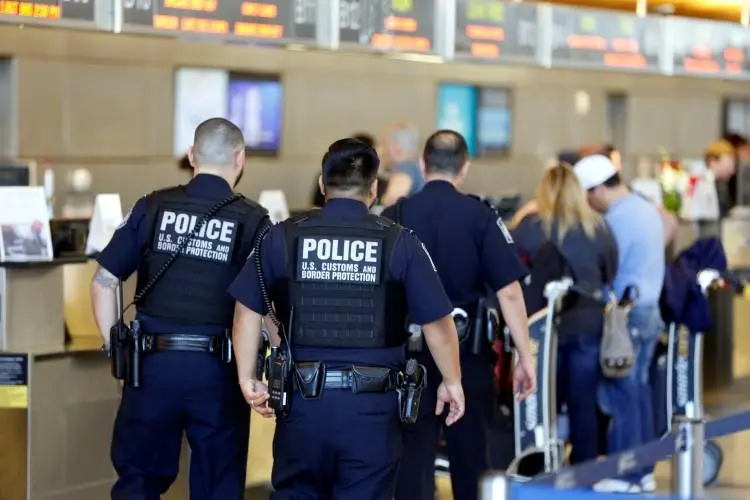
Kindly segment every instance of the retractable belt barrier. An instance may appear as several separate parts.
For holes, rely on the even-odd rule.
[[[722,437],[750,429],[750,410],[717,419],[707,423],[681,416],[675,416],[672,423],[672,432],[662,438],[626,451],[596,460],[563,469],[555,473],[545,474],[535,477],[524,483],[513,482],[501,474],[488,474],[483,478],[480,486],[481,500],[523,500],[537,498],[543,492],[552,500],[613,500],[623,498],[632,498],[632,495],[604,494],[581,491],[570,491],[589,487],[602,480],[623,475],[631,471],[644,468],[672,456],[672,479],[671,496],[660,498],[692,499],[701,497],[703,488],[701,472],[704,440]]]

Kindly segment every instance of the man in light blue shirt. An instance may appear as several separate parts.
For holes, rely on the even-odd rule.
[[[607,156],[593,155],[582,159],[573,168],[587,194],[590,206],[603,214],[613,233],[617,244],[619,258],[618,271],[612,282],[615,292],[620,299],[628,286],[634,286],[638,291],[636,306],[631,311],[628,319],[636,353],[636,362],[631,378],[618,380],[607,380],[603,405],[614,421],[609,443],[609,452],[619,452],[655,439],[653,407],[649,371],[662,326],[659,308],[659,300],[665,275],[665,228],[657,208],[639,195],[632,193],[620,177],[616,167]],[[619,480],[602,481],[595,489],[610,492],[652,492],[656,488],[652,468]]]

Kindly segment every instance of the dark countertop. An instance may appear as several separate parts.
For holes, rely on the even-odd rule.
[[[59,266],[69,264],[79,264],[88,262],[93,257],[80,255],[74,256],[65,256],[56,258],[51,261],[39,261],[17,262],[12,261],[0,262],[0,267],[16,269],[39,268]]]

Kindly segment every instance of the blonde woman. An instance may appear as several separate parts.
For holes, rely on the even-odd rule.
[[[516,246],[533,269],[535,265],[545,265],[534,261],[536,254],[547,242],[552,242],[561,250],[568,269],[578,286],[592,292],[603,289],[617,270],[617,250],[608,227],[602,218],[589,207],[585,193],[571,167],[562,163],[545,171],[537,189],[534,208],[511,226]],[[572,446],[571,463],[580,463],[597,457],[599,450],[597,391],[600,379],[599,353],[603,324],[602,303],[579,295],[560,317],[557,326],[559,341],[558,374],[558,402],[566,404],[571,425],[570,436]]]

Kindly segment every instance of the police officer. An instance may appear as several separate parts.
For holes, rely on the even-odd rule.
[[[395,391],[405,362],[405,322],[408,309],[412,322],[422,325],[437,367],[435,377],[438,381],[437,410],[449,405],[447,424],[453,424],[463,416],[464,404],[455,328],[450,316],[452,308],[425,248],[414,235],[388,220],[367,213],[375,197],[379,159],[374,149],[355,139],[342,139],[332,144],[323,158],[320,185],[327,201],[323,209],[310,211],[273,227],[263,240],[255,265],[252,257],[229,290],[237,300],[233,333],[240,380],[246,400],[256,412],[270,417],[276,408],[266,385],[255,379],[255,365],[262,318],[272,303],[284,332],[282,349],[289,347],[293,365],[289,411],[277,413],[272,480],[274,489],[272,499],[333,498],[340,500],[392,500],[402,445],[399,399]],[[269,384],[278,395],[279,382],[269,367]],[[258,278],[262,278],[269,295],[265,296]],[[263,266],[259,277],[256,266]]]
[[[462,323],[461,362],[467,404],[464,419],[443,431],[447,442],[454,500],[477,500],[480,474],[488,468],[485,430],[492,397],[492,373],[489,358],[488,332],[475,328],[474,323],[488,284],[497,294],[503,314],[521,358],[514,372],[514,388],[523,398],[535,388],[535,377],[530,354],[526,311],[518,280],[526,274],[526,268],[520,262],[507,229],[492,207],[473,197],[464,195],[455,190],[467,174],[469,165],[467,144],[461,134],[448,130],[441,130],[434,133],[425,144],[421,164],[428,182],[421,192],[390,207],[382,214],[411,229],[423,241],[434,261],[441,280],[456,311],[456,321]],[[434,466],[439,431],[443,418],[424,412],[415,426],[407,428],[396,496],[397,500],[434,499]],[[428,374],[432,373],[429,355],[416,353],[417,359],[426,364]],[[433,380],[427,387],[436,387]],[[428,395],[426,391],[423,401],[427,401]]]
[[[234,301],[225,291],[251,253],[256,234],[269,223],[266,211],[255,203],[232,193],[244,167],[244,140],[241,131],[228,120],[213,118],[198,125],[189,155],[196,174],[187,185],[155,191],[139,200],[97,259],[99,265],[92,283],[93,311],[106,345],[110,342],[109,328],[117,321],[115,295],[119,280],[124,280],[137,271],[136,309],[148,352],[143,355],[140,373],[141,387],[125,385],[114,428],[111,456],[118,478],[110,494],[113,500],[156,500],[169,489],[178,473],[183,431],[191,447],[190,480],[191,499],[224,500],[244,498],[249,422],[249,411],[237,384],[236,369],[229,361],[231,349],[226,331],[231,327]],[[214,213],[201,225],[202,217],[214,208]],[[179,249],[179,254],[171,264],[166,264]]]

